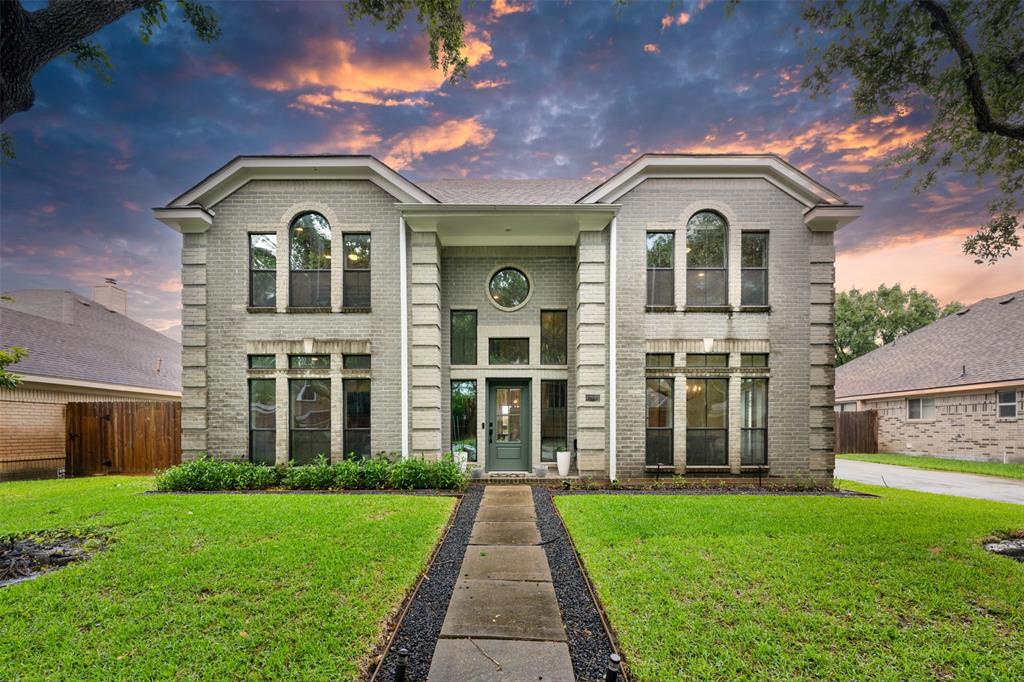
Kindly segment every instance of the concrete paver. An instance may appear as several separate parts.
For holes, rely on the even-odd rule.
[[[509,505],[494,504],[487,506],[481,506],[478,512],[476,522],[530,522],[532,523],[536,521],[536,514],[533,505]]]
[[[471,545],[466,548],[461,571],[460,578],[482,580],[551,581],[551,575],[546,555],[542,547],[535,546]]]
[[[469,543],[471,545],[535,545],[540,543],[541,539],[540,534],[535,522],[485,522],[479,521],[474,524]]]
[[[471,639],[442,639],[437,644],[427,682],[444,682],[450,680],[462,680],[468,682],[494,681],[499,682],[523,682],[529,680],[542,680],[546,682],[573,682],[574,678],[567,644],[563,642],[526,642],[475,638]]]
[[[952,472],[918,469],[911,467],[847,460],[836,458],[835,478],[880,486],[1011,503],[1024,505],[1024,480],[1010,479]]]
[[[552,583],[460,579],[456,584],[441,631],[441,637],[481,637],[528,640],[565,641],[566,637]]]

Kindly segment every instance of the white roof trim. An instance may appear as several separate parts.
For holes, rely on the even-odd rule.
[[[818,205],[804,212],[804,221],[810,230],[818,232],[834,232],[853,221],[861,215],[863,207],[858,205],[847,205]]]
[[[154,215],[159,221],[181,233],[199,233],[206,232],[212,224],[215,213],[200,206],[188,206],[180,208],[152,208]]]
[[[249,181],[255,179],[273,180],[288,179],[292,180],[325,179],[369,180],[401,202],[410,203],[437,203],[435,199],[414,184],[375,158],[368,156],[290,156],[255,157],[239,156],[204,180],[168,204],[168,208],[185,207],[195,203],[211,208]]]
[[[842,199],[838,195],[799,171],[779,157],[772,155],[646,155],[640,157],[582,198],[579,203],[612,203],[647,179],[652,178],[759,178],[767,180],[809,208],[822,204],[843,204]]]

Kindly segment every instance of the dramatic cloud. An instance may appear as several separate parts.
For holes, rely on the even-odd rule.
[[[663,30],[671,27],[674,25],[681,26],[690,22],[691,15],[684,11],[676,15],[667,15],[661,18],[661,27]]]
[[[651,53],[659,53],[660,49],[658,45],[653,43],[648,43],[643,46],[644,52]]]
[[[524,0],[493,0],[491,6],[490,19],[496,20],[506,15],[527,12],[532,8],[531,3]]]
[[[422,159],[424,155],[453,151],[465,147],[485,147],[493,141],[496,132],[479,122],[479,116],[464,119],[450,120],[417,128],[408,133],[399,134],[389,140],[390,150],[384,158],[385,163],[396,169],[403,169]]]

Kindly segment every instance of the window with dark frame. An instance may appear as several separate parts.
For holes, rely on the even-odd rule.
[[[743,353],[741,356],[741,367],[755,367],[764,368],[768,367],[768,354],[756,353]]]
[[[768,393],[768,380],[763,378],[742,378],[741,383],[741,401],[742,411],[741,434],[741,465],[767,465],[767,427],[768,413],[767,409]]]
[[[728,380],[713,378],[686,378],[686,409],[687,419],[686,450],[687,466],[728,466]]]
[[[1014,389],[1007,391],[997,391],[997,413],[999,418],[1004,419],[1017,419],[1017,393]]]
[[[343,302],[343,308],[369,308],[371,304],[371,255],[370,250],[371,242],[370,233],[344,233],[343,237],[344,247]]]
[[[274,379],[249,379],[249,460],[254,463],[272,466],[276,464],[276,388]]]
[[[343,357],[343,368],[351,370],[367,370],[371,369],[371,356],[367,354],[345,354]]]
[[[727,263],[727,223],[719,214],[709,211],[702,211],[693,215],[688,222],[686,238],[687,266],[686,305],[699,307],[704,306],[710,307],[725,306],[728,302]]]
[[[936,415],[935,398],[912,398],[907,400],[907,419],[911,421],[935,419]]]
[[[293,220],[289,230],[290,239],[289,252],[289,306],[297,308],[329,308],[331,293],[330,279],[331,265],[331,227],[323,216],[314,212],[308,212],[300,215]]]
[[[704,354],[688,353],[686,356],[686,367],[702,367],[725,368],[728,366],[728,354]]]
[[[567,380],[541,380],[541,462],[554,462],[558,451],[568,451],[567,430]]]
[[[488,342],[489,348],[489,364],[496,365],[529,365],[529,338],[490,338]]]
[[[467,461],[477,462],[477,385],[475,380],[452,380],[451,385],[451,448],[453,453],[465,453]]]
[[[330,369],[330,355],[288,355],[290,369]]]
[[[262,354],[260,355],[254,354],[248,356],[248,367],[251,369],[276,369],[276,355]]]
[[[249,237],[249,268],[250,272],[249,293],[249,306],[254,307],[261,307],[272,308],[276,306],[276,295],[277,239],[276,234],[258,233],[251,233]]]
[[[565,365],[567,361],[567,310],[542,310],[541,315],[541,364]]]
[[[674,305],[674,232],[647,232],[646,237],[647,288],[647,307],[670,307]]]
[[[671,368],[674,364],[674,355],[671,353],[647,353],[645,359],[645,366],[648,368]]]
[[[741,305],[748,306],[768,306],[768,232],[742,232],[741,237]]]
[[[300,465],[309,464],[321,455],[330,458],[331,396],[330,379],[289,379],[290,441],[289,461]]]
[[[674,380],[670,378],[646,378],[646,442],[645,446],[646,466],[673,465],[673,420]]]
[[[361,459],[369,459],[371,455],[370,428],[371,388],[369,379],[344,379],[343,383],[344,403],[345,407],[343,439],[343,450],[345,458]]]
[[[477,365],[477,310],[452,310],[450,314],[451,341],[450,356],[450,362],[454,365]]]

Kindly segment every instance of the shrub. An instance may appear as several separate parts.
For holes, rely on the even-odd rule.
[[[392,466],[390,481],[392,487],[398,489],[419,489],[431,487],[432,465],[422,459],[414,457],[402,460]]]
[[[363,486],[362,466],[360,460],[344,460],[333,465],[334,487],[348,490],[359,489]]]
[[[387,459],[381,458],[361,461],[362,477],[362,485],[367,489],[383,489],[389,487],[391,477],[390,472],[392,465]]]
[[[466,475],[455,461],[452,454],[448,453],[443,456],[441,460],[432,465],[432,474],[431,479],[427,487],[431,487],[440,489],[455,490],[464,488],[467,482]]]
[[[282,484],[287,488],[303,490],[326,490],[334,487],[335,473],[328,459],[323,455],[318,455],[312,464],[306,465],[297,465],[289,466],[285,472]]]
[[[247,462],[212,459],[204,455],[194,460],[157,473],[156,484],[158,490],[179,491],[235,490],[262,489],[276,485],[281,478],[277,469]]]

